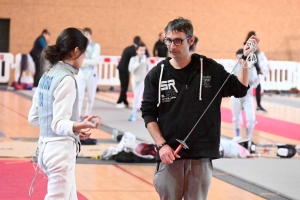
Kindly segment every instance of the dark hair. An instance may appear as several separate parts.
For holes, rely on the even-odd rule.
[[[236,53],[236,55],[241,54],[243,54],[243,49],[238,49]]]
[[[51,46],[47,46],[44,51],[45,53],[45,59],[46,59],[52,64],[54,64],[70,55],[68,54],[77,47],[79,48],[81,54],[78,57],[85,52],[86,49],[88,44],[88,40],[83,34],[81,30],[74,28],[67,28],[61,32],[56,41],[56,44]]]
[[[45,28],[42,32],[42,36],[43,34],[47,34],[50,35],[50,32],[46,29]]]
[[[141,40],[140,36],[135,36],[133,40],[134,44],[139,45],[140,42],[141,44]]]
[[[247,40],[253,35],[256,35],[256,32],[254,31],[250,31],[247,35],[246,41]]]
[[[180,17],[176,19],[173,19],[175,20],[169,22],[167,26],[166,26],[164,30],[167,35],[168,30],[169,31],[174,32],[183,32],[189,37],[193,36],[193,28],[192,24],[190,20]]]
[[[86,28],[83,29],[83,32],[88,32],[91,36],[92,34],[92,30],[91,29],[86,27]]]
[[[141,41],[138,45],[137,43],[136,49],[137,51],[139,47],[146,47],[146,45]]]
[[[249,32],[248,32],[247,36],[244,42],[244,46],[248,40],[252,35],[256,35],[256,32],[255,31],[251,31]]]
[[[198,37],[195,36],[194,42],[189,48],[190,51],[194,51],[196,49],[194,49],[198,42]]]

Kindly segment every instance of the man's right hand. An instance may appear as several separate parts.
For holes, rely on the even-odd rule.
[[[163,163],[166,164],[172,164],[175,159],[175,156],[172,154],[174,154],[174,150],[168,145],[164,145],[159,151],[160,158]],[[176,155],[176,158],[180,158],[180,156]]]

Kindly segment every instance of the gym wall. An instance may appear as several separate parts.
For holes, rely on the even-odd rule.
[[[268,59],[275,60],[285,60],[300,61],[300,0],[247,0],[243,1],[239,0],[172,0],[86,0],[0,0],[0,18],[10,18],[10,52],[14,54],[29,52],[35,40],[45,27],[51,32],[50,44],[54,44],[57,36],[64,28],[71,27],[85,28],[90,27],[93,32],[93,39],[101,44],[101,55],[120,55],[125,47],[131,44],[135,35],[140,35],[152,54],[153,47],[158,38],[158,33],[162,31],[169,21],[179,16],[190,19],[194,26],[194,33],[199,39],[199,48],[197,52],[213,58],[234,58],[236,50],[242,47],[247,33],[252,30],[256,31],[261,39],[260,49],[265,52]]]

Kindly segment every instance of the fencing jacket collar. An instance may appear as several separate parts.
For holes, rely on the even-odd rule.
[[[77,75],[79,71],[79,69],[70,64],[63,61],[61,61],[59,62],[64,64],[62,65],[63,67],[71,72],[72,72],[72,73]]]

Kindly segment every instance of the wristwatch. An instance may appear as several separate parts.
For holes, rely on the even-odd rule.
[[[158,146],[156,146],[158,152],[164,145],[165,145],[168,143],[164,142]]]

